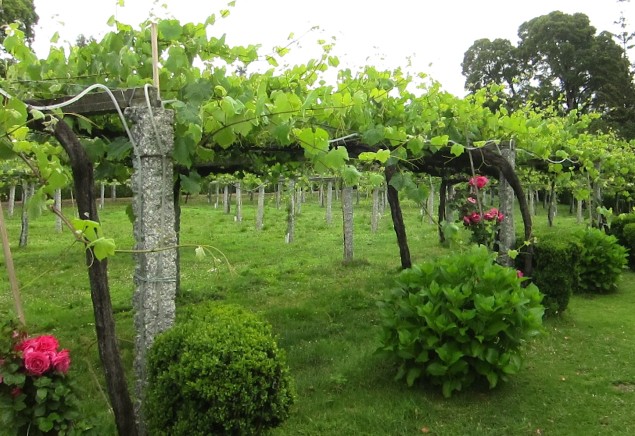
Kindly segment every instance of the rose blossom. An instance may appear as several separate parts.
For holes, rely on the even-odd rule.
[[[469,226],[471,223],[470,217],[466,215],[466,216],[463,217],[463,221],[465,226]]]
[[[472,223],[477,224],[481,221],[481,217],[479,213],[478,212],[474,212],[469,216]]]
[[[18,351],[22,351],[26,353],[28,351],[55,352],[59,346],[57,339],[51,335],[44,335],[34,338],[28,339],[19,344],[16,348]]]
[[[489,181],[488,177],[482,176],[477,176],[470,178],[469,183],[468,181],[469,186],[473,186],[477,188],[477,189],[481,189],[485,186],[486,186]]]
[[[51,357],[51,363],[55,370],[56,371],[66,375],[70,366],[71,361],[68,349],[64,349]]]
[[[48,352],[38,351],[30,351],[24,353],[24,364],[27,371],[30,375],[40,376],[50,369],[51,365],[51,361]]]
[[[497,220],[499,223],[503,221],[504,217],[504,214],[500,212],[498,212],[497,219]]]
[[[468,202],[472,204],[476,204],[477,203],[476,199],[472,197],[468,197],[467,200]]]
[[[487,220],[492,220],[497,219],[499,211],[495,208],[493,208],[488,211],[489,212],[484,213],[483,218]]]
[[[524,273],[520,270],[517,270],[517,277],[520,278],[524,277]]]

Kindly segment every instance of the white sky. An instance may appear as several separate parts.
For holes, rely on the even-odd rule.
[[[635,31],[635,2],[619,3],[615,0],[442,0],[438,1],[414,0],[237,0],[229,17],[219,21],[210,31],[218,36],[225,34],[229,45],[261,44],[261,54],[269,54],[271,46],[286,46],[288,35],[292,32],[298,37],[314,26],[319,26],[319,30],[307,33],[301,40],[301,48],[293,49],[292,63],[303,62],[317,55],[315,40],[336,37],[334,54],[340,58],[341,67],[355,68],[367,64],[383,68],[406,67],[410,56],[412,60],[411,72],[425,72],[442,84],[443,88],[457,95],[463,95],[464,78],[461,73],[463,54],[477,38],[505,38],[516,44],[517,29],[523,22],[555,10],[567,13],[581,12],[588,15],[593,26],[599,31],[619,32],[619,28],[614,24],[623,9],[630,31]],[[227,0],[126,0],[122,8],[116,0],[35,0],[36,11],[40,18],[36,31],[35,49],[42,57],[47,55],[51,36],[57,31],[65,41],[74,42],[77,35],[95,36],[98,41],[108,31],[107,20],[113,15],[120,21],[135,27],[152,16],[177,18],[182,22],[202,22],[210,15],[226,8]]]

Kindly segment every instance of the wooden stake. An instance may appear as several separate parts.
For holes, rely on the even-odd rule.
[[[4,219],[4,215],[0,201],[0,238],[1,236],[6,267],[9,281],[13,296],[15,307],[19,322],[24,326],[26,324],[25,317],[20,294],[19,287],[16,275],[9,243],[8,235]]]
[[[161,100],[160,99],[159,82],[159,69],[158,65],[159,61],[158,50],[158,30],[157,23],[151,23],[151,35],[152,57],[153,85],[157,91],[157,99]]]

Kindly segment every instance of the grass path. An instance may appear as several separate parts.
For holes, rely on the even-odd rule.
[[[236,303],[258,312],[273,325],[297,383],[298,399],[291,418],[273,435],[605,435],[635,435],[635,273],[625,273],[616,294],[594,297],[574,296],[562,319],[546,321],[545,335],[527,345],[524,370],[494,391],[477,387],[445,400],[438,390],[394,381],[395,367],[383,358],[374,355],[379,330],[376,299],[391,286],[399,267],[398,248],[388,213],[382,219],[377,234],[370,233],[370,205],[364,201],[356,208],[355,263],[342,266],[340,211],[334,208],[333,225],[324,224],[324,211],[309,199],[298,218],[295,244],[284,244],[285,213],[268,204],[263,232],[254,230],[254,206],[245,202],[242,223],[201,201],[183,205],[181,242],[214,245],[231,261],[233,274],[223,262],[196,262],[193,249],[182,250],[182,287],[177,305],[182,308],[210,298]],[[20,220],[16,217],[7,220],[29,323],[35,331],[56,333],[73,354],[73,370],[85,392],[87,414],[96,415],[97,435],[114,434],[111,416],[103,396],[88,286],[80,247],[71,246],[69,233],[55,234],[51,215],[32,222],[29,247],[17,248]],[[131,255],[117,255],[109,261],[110,281],[122,356],[130,368],[134,349],[131,305],[133,264]],[[435,227],[423,221],[413,206],[404,209],[413,262],[421,262],[448,251],[437,244]],[[108,205],[102,214],[106,233],[114,236],[119,247],[131,248],[133,241],[123,204]],[[538,232],[561,235],[575,226],[575,220],[564,213],[558,216],[555,229],[544,228],[545,217],[537,217]],[[12,309],[10,294],[4,273],[0,279],[0,315]]]

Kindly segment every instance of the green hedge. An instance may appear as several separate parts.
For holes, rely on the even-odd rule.
[[[144,404],[144,414],[149,434],[174,436],[239,434],[244,435],[260,434],[265,430],[279,425],[288,417],[290,408],[294,401],[292,381],[286,366],[283,352],[278,348],[269,325],[258,319],[255,315],[236,306],[209,304],[197,309],[189,321],[175,326],[157,337],[148,355],[148,383]]]
[[[623,238],[623,244],[629,251],[629,265],[631,269],[635,270],[635,222],[625,225],[622,232]]]
[[[544,238],[534,245],[534,259],[532,280],[544,295],[543,303],[546,316],[558,315],[564,312],[568,306],[570,298],[578,281],[580,254],[579,245],[571,240],[560,240],[552,238]]]
[[[635,224],[635,213],[631,213],[629,214],[621,214],[612,221],[610,233],[615,236],[620,244],[629,250],[628,263],[631,269],[635,269],[635,249],[633,243],[632,230],[627,234],[626,227],[630,226],[630,229],[632,229],[632,224]]]

